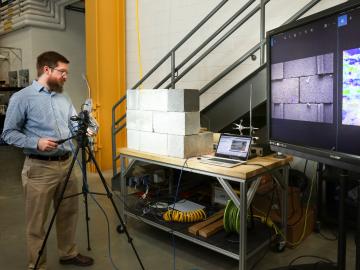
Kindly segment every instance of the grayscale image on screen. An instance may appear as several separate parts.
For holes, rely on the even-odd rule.
[[[272,109],[272,118],[303,121],[329,123],[333,123],[333,74],[334,70],[333,66],[334,58],[334,53],[315,56],[283,62],[271,65]]]

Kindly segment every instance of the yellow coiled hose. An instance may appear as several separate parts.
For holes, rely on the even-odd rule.
[[[168,209],[163,215],[163,219],[166,221],[185,222],[194,222],[204,220],[207,218],[205,211],[202,209],[200,209],[192,211],[184,212],[172,209]]]

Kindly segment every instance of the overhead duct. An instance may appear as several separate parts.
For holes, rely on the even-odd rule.
[[[65,13],[64,11],[66,6],[79,1],[77,0],[15,0],[0,9],[0,36],[16,30],[29,26],[61,30],[65,29]]]

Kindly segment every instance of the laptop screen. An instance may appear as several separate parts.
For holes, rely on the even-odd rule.
[[[228,158],[242,160],[247,160],[251,143],[251,137],[242,135],[225,134],[221,134],[216,151],[215,156]]]

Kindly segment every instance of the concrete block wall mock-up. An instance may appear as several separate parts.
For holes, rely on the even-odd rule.
[[[292,120],[316,122],[329,123],[333,123],[333,90],[334,80],[333,73],[334,53],[321,55],[288,61],[283,63],[276,63],[271,66],[272,100],[272,118]]]
[[[186,89],[153,89],[133,90],[131,89],[127,91],[127,124],[128,148],[148,152],[175,157],[184,158],[210,153],[212,149],[212,133],[208,132],[199,134],[200,128],[199,95],[198,90]]]

